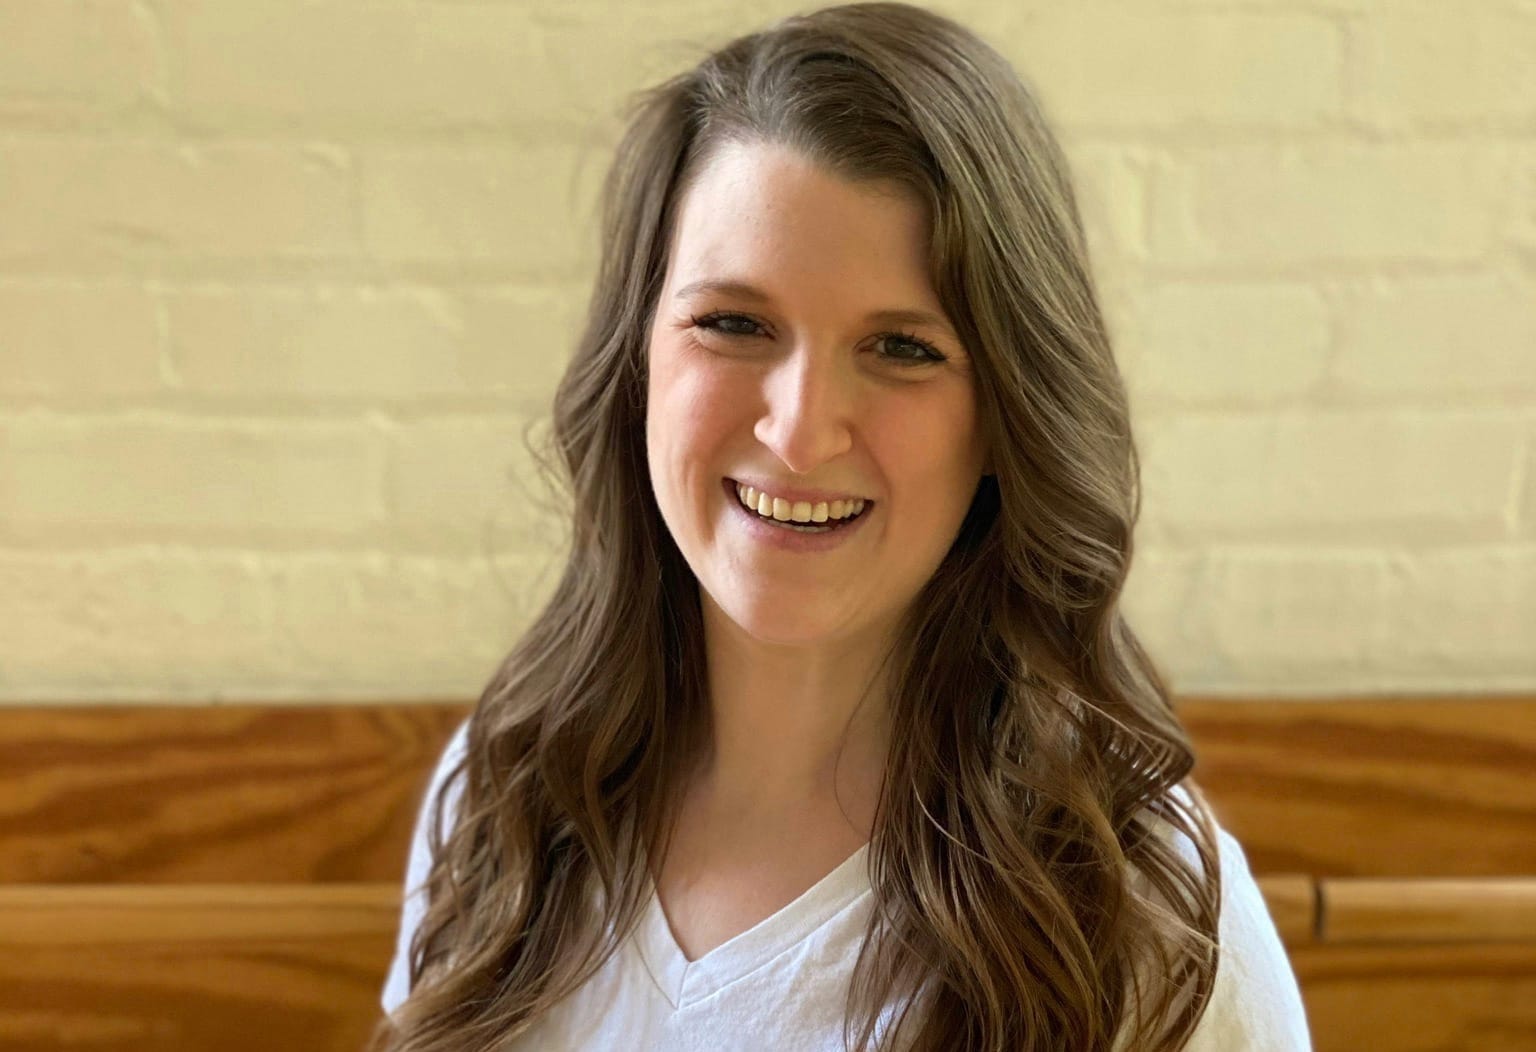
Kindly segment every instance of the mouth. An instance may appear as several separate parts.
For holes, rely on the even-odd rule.
[[[728,500],[737,507],[740,512],[765,525],[797,533],[817,535],[835,533],[863,520],[874,510],[875,501],[864,499],[863,507],[855,514],[836,519],[829,518],[824,522],[783,520],[763,515],[755,509],[750,509],[741,499],[737,491],[742,483],[727,477],[721,481]]]

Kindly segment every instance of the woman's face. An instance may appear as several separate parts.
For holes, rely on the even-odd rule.
[[[845,181],[783,147],[727,145],[702,170],[682,202],[649,341],[647,451],[655,496],[667,526],[710,601],[758,641],[799,646],[889,631],[947,554],[977,488],[987,452],[978,431],[973,368],[927,277],[927,215],[918,200],[891,189]],[[819,534],[773,525],[740,504],[737,482],[753,484],[764,507],[812,515],[806,527],[827,529],[815,520],[839,510],[832,497],[863,498],[864,510],[850,523]]]

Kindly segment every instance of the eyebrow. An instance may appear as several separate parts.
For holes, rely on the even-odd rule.
[[[748,283],[732,280],[711,280],[707,279],[690,283],[677,291],[675,299],[687,299],[702,293],[723,293],[759,303],[771,303],[771,298],[766,292]],[[871,312],[865,319],[866,323],[926,325],[953,333],[952,326],[940,315],[926,310],[890,308]]]

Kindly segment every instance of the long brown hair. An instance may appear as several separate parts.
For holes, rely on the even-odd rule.
[[[824,9],[735,40],[639,98],[604,188],[602,259],[586,327],[553,400],[551,476],[563,491],[571,528],[569,556],[553,596],[484,690],[468,728],[466,753],[438,797],[427,913],[411,944],[412,991],[372,1046],[402,1052],[495,1048],[512,1039],[592,975],[632,930],[645,904],[648,847],[662,843],[709,714],[699,586],[665,526],[650,489],[645,443],[647,338],[680,197],[713,150],[729,140],[785,145],[849,180],[897,183],[929,208],[934,288],[975,363],[978,411],[993,458],[951,549],[906,616],[891,652],[891,747],[868,860],[875,904],[850,988],[845,1038],[849,1046],[923,1050],[1171,1050],[1183,1047],[1211,996],[1221,893],[1214,824],[1192,781],[1193,752],[1160,676],[1119,612],[1140,505],[1139,468],[1123,385],[1102,319],[1067,163],[1030,92],[999,53],[947,18],[901,3],[864,3]],[[463,796],[451,820],[442,803],[456,783]],[[1168,831],[1193,845],[1195,867]]]

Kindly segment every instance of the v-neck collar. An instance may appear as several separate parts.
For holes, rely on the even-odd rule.
[[[802,941],[871,889],[866,864],[869,846],[867,842],[793,901],[690,963],[673,935],[653,882],[649,882],[649,899],[634,939],[642,960],[673,1009],[681,1008],[709,995],[740,978]]]

